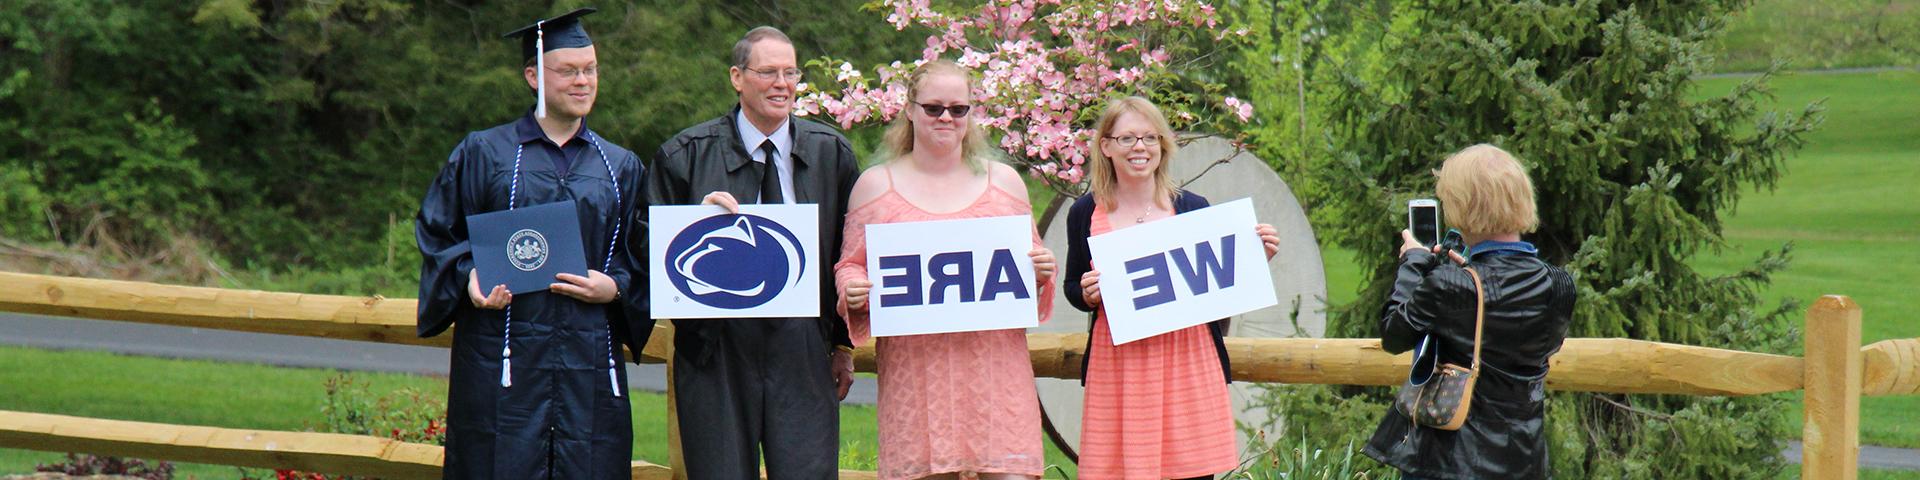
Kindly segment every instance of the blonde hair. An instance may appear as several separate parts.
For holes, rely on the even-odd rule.
[[[1480,234],[1525,233],[1534,231],[1538,225],[1534,189],[1524,166],[1508,152],[1488,144],[1479,144],[1464,149],[1448,157],[1437,172],[1436,193],[1442,202],[1445,219],[1449,226],[1465,233]]]
[[[1178,149],[1177,138],[1162,112],[1148,99],[1136,95],[1111,100],[1095,123],[1095,130],[1091,152],[1091,167],[1090,189],[1098,203],[1113,207],[1118,182],[1116,171],[1100,146],[1112,132],[1117,121],[1123,115],[1131,112],[1139,115],[1151,125],[1159,137],[1160,163],[1154,171],[1155,197],[1173,200],[1179,189],[1170,175],[1170,163]]]
[[[907,103],[884,133],[876,155],[888,161],[907,157],[914,149],[914,130],[908,109],[919,108],[916,100],[925,79],[937,74],[953,74],[966,79],[969,100],[973,98],[976,81],[973,74],[969,69],[949,60],[939,59],[917,66],[908,77],[908,88]],[[997,151],[989,146],[986,133],[979,123],[970,121],[961,146],[963,161],[975,175],[986,173],[988,163],[997,160]],[[981,107],[978,103],[970,101],[970,105],[977,111]]]

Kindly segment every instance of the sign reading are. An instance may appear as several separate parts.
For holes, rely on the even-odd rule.
[[[1031,220],[1027,215],[970,219],[867,225],[866,233],[868,277],[874,286],[870,293],[871,332],[876,337],[1035,327],[1039,324],[1033,266],[1029,253],[1034,247]]]

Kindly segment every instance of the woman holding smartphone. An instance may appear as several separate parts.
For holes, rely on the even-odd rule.
[[[1474,385],[1465,423],[1457,432],[1419,426],[1397,409],[1389,408],[1364,450],[1365,455],[1401,470],[1404,479],[1447,478],[1541,479],[1549,475],[1544,425],[1544,389],[1550,358],[1565,340],[1575,299],[1574,283],[1565,271],[1538,258],[1534,246],[1520,237],[1538,226],[1533,188],[1524,167],[1506,151],[1484,144],[1469,147],[1447,158],[1437,173],[1436,189],[1448,225],[1462,232],[1466,253],[1432,247],[1404,230],[1398,272],[1380,322],[1382,348],[1390,353],[1405,352],[1427,337],[1439,347],[1439,363],[1470,365],[1479,336],[1480,373]],[[1485,299],[1483,328],[1476,314],[1483,290]],[[1482,278],[1478,289],[1468,267]]]

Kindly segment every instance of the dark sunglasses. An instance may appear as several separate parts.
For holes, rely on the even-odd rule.
[[[946,106],[934,104],[918,104],[927,116],[937,118],[950,111],[954,118],[958,118],[965,117],[970,111],[971,105],[956,105]]]

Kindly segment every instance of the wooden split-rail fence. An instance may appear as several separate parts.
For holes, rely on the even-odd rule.
[[[1614,338],[1571,338],[1551,361],[1549,388],[1568,391],[1734,396],[1804,391],[1803,479],[1857,479],[1861,396],[1920,394],[1920,338],[1888,340],[1861,347],[1861,310],[1849,297],[1830,295],[1819,298],[1805,313],[1804,356],[1798,357]],[[415,300],[319,295],[194,287],[0,272],[0,311],[412,345],[448,346],[451,334],[422,339],[415,336]],[[18,448],[395,478],[438,478],[443,456],[442,447],[368,436],[234,429],[111,420],[0,410],[0,448]],[[1397,386],[1409,367],[1409,356],[1385,354],[1377,339],[1228,338],[1235,379],[1253,382]],[[1028,334],[1035,376],[1070,379],[1079,377],[1085,334]],[[672,329],[663,321],[637,358],[650,364],[671,358]],[[632,479],[677,479],[675,466],[633,462]],[[856,370],[873,372],[874,353],[870,346],[855,350]],[[872,472],[845,471],[842,478],[873,478]],[[676,453],[670,464],[679,464],[677,438],[670,438]]]

